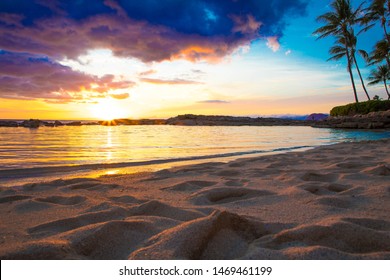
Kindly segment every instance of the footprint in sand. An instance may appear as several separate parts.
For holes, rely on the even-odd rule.
[[[327,206],[334,208],[350,208],[352,204],[352,202],[346,198],[343,198],[331,196],[324,196],[313,201],[312,203],[320,205]]]
[[[37,201],[50,203],[54,204],[65,205],[76,205],[84,202],[87,200],[86,197],[82,196],[72,196],[66,197],[68,196],[48,196],[50,197],[40,198],[36,198],[35,200]]]
[[[231,179],[233,180],[229,180],[225,182],[226,187],[227,186],[238,187],[246,186],[245,185],[250,182],[250,180],[244,179]]]
[[[348,161],[350,162],[345,162],[337,163],[335,166],[339,168],[346,169],[359,169],[364,168],[369,166],[369,164],[356,161]]]
[[[374,167],[368,168],[362,171],[364,172],[364,173],[373,175],[386,176],[390,176],[390,166],[385,164],[381,164]]]
[[[113,184],[104,184],[98,181],[92,181],[90,182],[86,182],[78,183],[66,186],[65,189],[72,190],[79,190],[98,191],[104,191],[117,188],[119,187],[119,185]]]
[[[140,200],[132,196],[126,195],[123,196],[109,197],[110,200],[114,202],[127,204],[131,204],[143,202],[145,201],[141,200]]]
[[[300,178],[304,181],[308,181],[323,182],[333,182],[335,181],[340,177],[336,174],[330,173],[326,174],[322,174],[315,172],[307,172]]]
[[[232,188],[227,187],[223,188],[215,188],[208,190],[198,192],[191,196],[190,196],[189,200],[193,202],[193,203],[197,205],[220,204],[234,202],[236,201],[249,199],[254,197],[274,195],[275,193],[269,191],[263,190],[257,190],[245,188]]]
[[[170,218],[176,220],[182,221],[186,221],[198,218],[204,216],[204,214],[193,210],[187,210],[182,208],[174,207],[170,205],[154,200],[142,204],[129,209],[128,214],[130,216],[156,216]]]
[[[70,246],[80,255],[88,257],[88,259],[126,259],[130,253],[142,245],[143,241],[158,233],[161,230],[151,222],[146,220],[144,221],[118,221],[110,221],[89,226],[70,232],[66,237],[66,239],[70,240]]]
[[[225,169],[227,170],[223,170],[216,173],[216,175],[224,177],[233,177],[242,175],[243,173],[239,171],[235,170],[231,170]]]
[[[342,253],[355,254],[361,254],[383,252],[390,252],[390,241],[389,222],[382,220],[347,218],[345,218],[328,221],[324,220],[316,224],[309,224],[282,231],[274,236],[272,240],[267,244],[264,245],[268,248],[272,248],[278,250],[287,250],[295,247],[298,252],[305,249],[322,247],[336,249]]]
[[[23,200],[31,198],[31,196],[23,195],[12,195],[10,196],[1,197],[0,200],[0,204],[3,203],[12,202],[16,201]]]
[[[36,235],[52,235],[68,231],[88,225],[107,221],[111,220],[120,219],[127,217],[127,210],[119,207],[114,208],[109,210],[90,213],[78,215],[71,218],[61,219],[38,225],[34,227],[28,229],[28,233]]]
[[[31,200],[27,200],[19,203],[14,207],[13,211],[23,214],[24,213],[29,213],[37,211],[47,210],[47,209],[52,207],[54,206],[48,203]]]
[[[238,167],[243,167],[247,164],[244,162],[234,162],[232,163],[227,166],[232,167],[234,168],[236,167],[240,168]]]
[[[203,188],[212,186],[217,184],[219,182],[210,181],[206,181],[194,180],[192,181],[186,181],[169,187],[161,188],[161,190],[180,191],[186,192],[189,191],[195,191]]]
[[[348,190],[351,189],[351,186],[334,183],[332,183],[328,184],[319,182],[320,183],[306,183],[299,186],[297,187],[303,189],[315,195],[323,195],[338,194]]]
[[[380,231],[386,231],[390,232],[390,221],[379,219],[359,218],[343,218],[342,220],[364,227],[375,230]]]

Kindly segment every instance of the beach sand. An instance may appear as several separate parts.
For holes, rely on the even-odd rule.
[[[0,188],[0,258],[5,259],[390,259],[390,139],[375,141],[339,144],[321,147],[307,151],[240,159],[225,163],[213,162],[167,169],[152,173],[106,176],[97,179],[81,178],[38,183]]]

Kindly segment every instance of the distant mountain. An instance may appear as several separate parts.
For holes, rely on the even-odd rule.
[[[308,115],[303,115],[285,114],[276,114],[272,115],[249,115],[249,117],[256,118],[260,117],[261,118],[275,118],[279,119],[296,120],[306,120],[306,119]]]
[[[305,120],[310,121],[320,121],[325,119],[330,116],[328,114],[318,113],[314,113],[309,115],[308,115]]]

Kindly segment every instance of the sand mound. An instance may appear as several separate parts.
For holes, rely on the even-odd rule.
[[[28,233],[35,235],[51,235],[75,229],[76,228],[92,224],[115,219],[120,219],[127,216],[127,210],[118,207],[110,210],[96,212],[85,214],[77,215],[77,216],[65,219],[61,219],[38,225],[34,227],[28,229]]]
[[[197,205],[220,204],[234,202],[242,200],[248,199],[259,196],[266,196],[275,194],[269,191],[249,189],[247,188],[232,188],[224,187],[222,188],[215,188],[208,190],[198,192],[191,196],[190,199],[193,203]]]
[[[369,227],[367,225],[382,223],[388,225],[389,221],[380,221],[352,219],[330,221],[332,222],[324,222],[317,224],[301,226],[288,230],[283,231],[275,235],[272,242],[268,246],[281,249],[291,247],[304,247],[319,246],[337,249],[337,250],[353,254],[378,252],[383,251],[390,253],[390,230],[380,230]]]
[[[191,221],[165,231],[150,239],[145,245],[146,247],[136,251],[129,256],[129,259],[228,259],[237,258],[245,253],[250,242],[267,233],[261,224],[257,224],[235,214],[216,211],[209,216]]]
[[[6,252],[2,252],[0,249],[0,258],[3,260],[40,260],[63,259],[75,259],[76,254],[69,246],[68,242],[64,241],[59,241],[48,241],[30,242],[25,244],[19,248],[14,248],[10,249]]]
[[[153,223],[146,221],[125,221],[115,220],[107,222],[85,227],[73,232],[69,233],[67,238],[70,243],[70,245],[79,256],[79,258],[98,259],[126,259],[130,252],[142,245],[142,242],[160,231]]]

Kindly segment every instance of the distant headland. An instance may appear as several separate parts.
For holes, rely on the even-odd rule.
[[[390,110],[386,111],[374,112],[367,114],[358,114],[351,116],[331,116],[324,114],[311,114],[302,119],[267,117],[238,117],[232,116],[202,115],[186,114],[166,119],[116,119],[109,121],[54,121],[45,121],[37,119],[31,119],[22,121],[4,120],[0,121],[0,127],[22,127],[29,128],[50,127],[99,125],[106,126],[131,125],[169,125],[192,126],[310,126],[320,128],[362,129],[390,129]]]
[[[61,121],[57,120],[53,121],[47,121],[36,119],[22,120],[24,121],[4,120],[0,121],[0,127],[24,127],[29,128],[48,127],[71,126],[96,125],[110,126],[125,125],[171,125],[194,126],[302,126],[311,125],[313,122],[325,119],[329,116],[325,114],[311,114],[303,119],[267,117],[241,117],[229,116],[185,114],[166,119],[116,119],[108,121],[104,120],[100,121]]]

